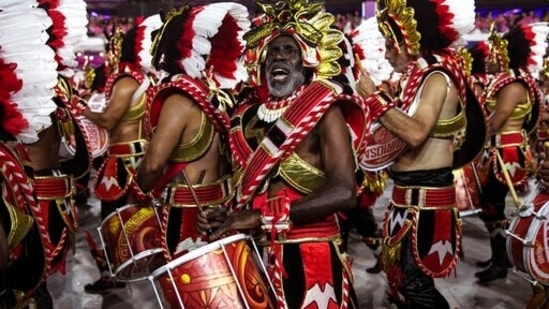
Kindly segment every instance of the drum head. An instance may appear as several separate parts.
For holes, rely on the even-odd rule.
[[[373,123],[370,132],[365,138],[365,145],[364,150],[359,157],[359,164],[365,171],[377,171],[382,170],[388,167],[393,163],[395,158],[405,149],[406,143],[394,135],[387,129],[378,123]]]

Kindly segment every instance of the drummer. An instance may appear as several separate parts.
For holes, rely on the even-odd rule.
[[[322,21],[334,21],[332,16],[308,1],[300,0],[296,3],[280,1],[272,4],[261,2],[263,13],[260,18],[264,23],[246,34],[247,44],[246,61],[251,77],[251,87],[241,93],[242,99],[233,114],[229,140],[235,165],[236,205],[227,220],[221,223],[213,221],[217,213],[211,210],[199,214],[200,230],[215,229],[210,239],[218,239],[233,231],[251,231],[268,256],[267,268],[277,296],[278,308],[319,307],[358,308],[354,291],[349,257],[340,251],[341,238],[336,212],[356,208],[356,165],[352,150],[360,147],[366,126],[366,116],[354,89],[355,81],[350,71],[351,52],[343,33]]]
[[[374,83],[365,73],[359,83],[359,88],[371,111],[372,120],[379,123],[395,136],[407,144],[406,149],[397,157],[389,168],[389,175],[394,181],[391,203],[388,207],[384,222],[384,239],[382,253],[382,263],[388,278],[389,300],[401,308],[450,308],[449,303],[436,288],[433,278],[445,278],[455,269],[460,251],[461,221],[458,217],[452,171],[459,160],[468,163],[456,155],[456,151],[460,146],[467,150],[474,140],[469,138],[470,134],[480,134],[467,129],[466,123],[482,121],[483,117],[477,104],[477,119],[470,119],[469,108],[476,103],[473,97],[465,97],[466,90],[461,65],[455,62],[456,52],[449,47],[460,35],[472,30],[474,21],[474,1],[448,0],[439,2],[419,1],[382,1],[377,14],[380,27],[385,37],[386,57],[397,72],[401,73],[399,95],[395,98],[383,91],[375,91]],[[448,10],[458,9],[462,23],[452,23],[456,13]],[[480,152],[483,141],[481,137],[476,144]],[[458,141],[460,136],[465,137],[465,141]],[[437,15],[444,11],[446,16]],[[414,112],[409,110],[413,104]]]
[[[92,112],[89,107],[83,106],[82,115],[99,126],[108,130],[110,143],[106,158],[97,171],[93,184],[94,193],[101,202],[101,220],[105,219],[112,212],[128,203],[127,199],[130,182],[145,151],[147,143],[143,133],[143,124],[142,119],[145,111],[146,93],[147,88],[152,84],[152,76],[145,71],[146,66],[145,62],[141,63],[136,56],[139,46],[136,41],[137,32],[134,27],[124,34],[116,28],[109,41],[109,48],[107,56],[108,65],[114,69],[107,79],[105,89],[107,100],[106,107],[103,112]],[[85,285],[84,290],[91,293],[100,292],[113,288],[125,287],[124,283],[113,280],[109,275],[109,269],[102,251],[91,247],[93,255],[101,274],[100,278],[92,284]]]
[[[226,110],[233,105],[231,93],[247,76],[236,71],[242,66],[238,62],[244,47],[242,33],[248,30],[250,23],[246,7],[236,3],[213,3],[208,5],[195,7],[183,6],[172,10],[162,16],[163,26],[154,40],[152,49],[153,65],[166,76],[158,85],[151,89],[147,105],[148,114],[146,120],[150,142],[132,186],[132,199],[141,204],[150,204],[153,197],[156,206],[162,206],[162,243],[166,260],[170,261],[205,244],[208,239],[196,231],[196,214],[203,208],[224,207],[231,199],[230,169],[228,149],[226,142],[230,121]],[[209,48],[202,50],[193,49],[193,42],[199,40],[208,41]],[[183,26],[202,27],[209,26],[205,34]],[[216,25],[210,20],[224,21]],[[162,194],[162,201],[157,205],[157,200]]]
[[[528,191],[528,178],[533,168],[533,158],[528,142],[528,136],[535,128],[537,122],[541,99],[537,85],[528,70],[527,65],[532,62],[533,51],[530,46],[537,44],[530,34],[532,30],[530,25],[517,26],[508,31],[503,37],[496,33],[492,24],[488,40],[490,55],[487,61],[487,73],[496,74],[485,90],[481,100],[488,115],[488,138],[481,164],[486,171],[486,179],[480,180],[483,184],[482,210],[481,217],[490,235],[491,258],[486,264],[487,268],[474,274],[483,283],[506,277],[509,265],[506,249],[506,236],[504,230],[506,226],[505,203],[507,194],[510,193],[516,207],[520,205],[518,194]]]

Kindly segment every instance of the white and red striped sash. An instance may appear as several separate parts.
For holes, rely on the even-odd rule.
[[[236,200],[237,202],[236,208],[240,208],[249,202],[254,193],[266,176],[276,164],[290,155],[305,137],[315,126],[327,110],[336,100],[335,94],[332,88],[321,82],[313,82],[288,108],[269,130],[255,151],[251,150],[247,144],[241,126],[231,130],[229,137],[229,143],[236,160],[243,168],[243,174],[238,185]],[[236,118],[240,117],[237,110]]]

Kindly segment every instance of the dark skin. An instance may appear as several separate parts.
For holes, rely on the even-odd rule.
[[[290,220],[295,224],[299,224],[316,221],[336,212],[349,209],[355,206],[356,199],[355,190],[356,184],[354,159],[351,142],[345,120],[341,110],[337,105],[332,105],[314,128],[297,147],[295,151],[302,159],[321,170],[325,173],[325,182],[315,191],[291,203]],[[222,237],[228,232],[237,230],[258,228],[261,224],[261,213],[257,210],[245,209],[228,214],[221,210],[212,210],[208,209],[199,215],[197,224],[199,231],[205,234],[208,229],[215,230],[210,235],[210,239],[214,240]],[[270,43],[268,48],[272,51],[267,54],[266,63],[267,79],[272,79],[270,84],[284,84],[291,83],[290,77],[283,78],[272,72],[278,67],[302,70],[300,49],[293,38],[286,36],[281,36]],[[289,185],[283,180],[278,178],[270,183],[268,189],[269,197],[273,197],[278,191]],[[293,50],[300,51],[296,53],[290,52]],[[295,85],[294,90],[300,85]]]
[[[178,93],[169,96],[163,104],[158,123],[154,134],[150,142],[146,153],[138,169],[136,181],[143,192],[150,192],[162,174],[173,152],[179,144],[187,144],[192,141],[199,131],[201,127],[202,111],[196,103],[188,97],[182,94]],[[185,173],[189,180],[192,184],[207,183],[211,183],[216,181],[224,175],[225,168],[226,164],[219,151],[220,143],[219,133],[216,133],[212,144],[205,154],[194,161],[189,163],[185,168]]]

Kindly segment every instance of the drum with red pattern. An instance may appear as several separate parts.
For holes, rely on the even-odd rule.
[[[144,280],[157,268],[165,263],[162,248],[160,244],[161,239],[160,234],[160,220],[154,207],[150,206],[138,206],[131,204],[118,208],[118,209],[103,220],[102,224],[98,229],[100,237],[111,272],[111,274],[121,281],[131,281]]]
[[[514,213],[510,221],[509,227],[506,232],[508,233],[506,244],[508,257],[512,264],[520,271],[527,273],[534,280],[543,285],[549,285],[549,194],[541,193],[536,196],[531,205],[527,205]]]
[[[259,253],[252,239],[242,234],[235,234],[208,244],[183,255],[159,268],[149,277],[161,308],[184,308],[188,309],[209,308],[229,308],[233,309],[246,308],[277,308],[272,286],[266,275],[266,270],[260,258]]]
[[[479,172],[474,163],[470,163],[462,167],[453,171],[454,175],[454,184],[456,188],[456,201],[461,217],[464,217],[477,214],[481,212],[481,201],[482,191],[479,176]]]

